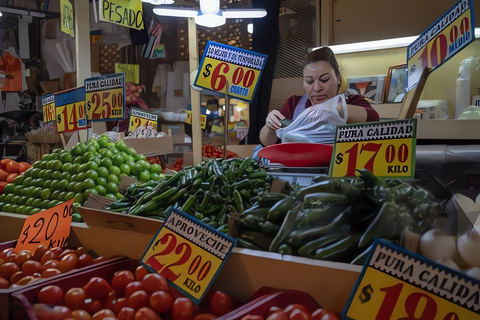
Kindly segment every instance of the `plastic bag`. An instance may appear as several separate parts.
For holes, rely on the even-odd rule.
[[[281,139],[282,143],[287,142],[325,143],[333,143],[335,139],[336,126],[346,124],[347,112],[345,96],[340,94],[320,104],[314,105],[306,109],[287,127],[278,129],[276,132],[277,136]],[[344,118],[338,113],[337,106],[341,102]]]

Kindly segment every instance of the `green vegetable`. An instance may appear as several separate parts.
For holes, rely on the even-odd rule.
[[[349,236],[342,240],[340,240],[326,247],[318,249],[315,253],[314,258],[317,259],[333,261],[337,261],[346,256],[350,253],[356,250],[356,245],[360,237],[360,234],[354,234]]]
[[[347,236],[343,233],[333,233],[321,237],[315,240],[313,240],[307,243],[298,249],[298,254],[301,256],[306,257],[313,258],[314,254],[313,253],[317,250],[340,240],[346,237]]]

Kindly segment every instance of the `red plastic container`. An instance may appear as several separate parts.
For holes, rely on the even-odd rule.
[[[289,167],[329,167],[333,150],[333,146],[331,145],[312,143],[283,143],[279,144],[271,145],[262,149],[258,154],[259,158],[269,159],[271,163],[280,163]]]
[[[33,312],[32,305],[37,302],[37,293],[44,287],[50,285],[55,285],[61,288],[65,294],[72,287],[84,287],[92,277],[101,277],[110,283],[115,272],[121,270],[129,270],[133,272],[139,265],[138,260],[128,259],[121,261],[113,262],[113,263],[92,268],[82,271],[57,279],[50,278],[51,280],[38,285],[30,286],[29,288],[21,289],[12,294],[10,305],[10,319],[15,320],[25,320],[29,319],[33,320],[37,318]]]
[[[40,286],[40,288],[46,286],[49,282],[66,277],[77,274],[83,271],[89,270],[95,268],[108,264],[119,261],[125,260],[125,257],[115,256],[117,257],[112,257],[102,262],[82,268],[75,269],[58,275],[50,278],[40,279],[30,284],[28,284],[20,288],[6,289],[0,289],[0,320],[6,320],[10,319],[9,314],[11,311],[12,294],[18,291],[25,290],[25,288],[29,288],[35,286]],[[11,248],[16,246],[17,240],[12,240],[4,243],[0,243],[0,252],[6,249]],[[20,319],[29,319],[28,318],[17,318]]]
[[[316,301],[308,294],[302,291],[290,290],[267,294],[270,292],[279,290],[278,289],[266,288],[262,288],[253,295],[254,299],[245,305],[217,319],[221,320],[239,320],[248,315],[258,315],[264,317],[267,311],[274,306],[284,309],[289,305],[294,303],[303,304],[312,313],[320,307]]]

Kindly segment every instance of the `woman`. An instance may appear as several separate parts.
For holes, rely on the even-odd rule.
[[[303,86],[305,93],[303,96],[293,96],[288,100],[280,111],[274,110],[268,114],[265,125],[260,132],[260,140],[265,147],[279,142],[276,132],[282,126],[279,120],[288,119],[295,120],[302,111],[311,106],[324,102],[337,95],[342,84],[342,80],[339,69],[338,63],[331,49],[327,47],[323,47],[308,54],[303,72]],[[347,112],[347,123],[355,123],[373,121],[379,121],[379,116],[363,96],[355,95],[346,96]],[[339,104],[337,109],[340,115],[343,116],[342,106]]]

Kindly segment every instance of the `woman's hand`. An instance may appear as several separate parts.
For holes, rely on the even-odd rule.
[[[281,128],[282,126],[281,122],[278,120],[282,120],[286,117],[277,110],[272,110],[268,115],[266,119],[266,124],[267,128],[268,128],[275,131]]]

